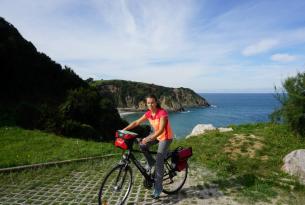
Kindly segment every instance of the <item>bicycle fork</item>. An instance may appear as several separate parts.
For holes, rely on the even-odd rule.
[[[130,162],[128,158],[124,155],[123,154],[123,159],[121,160],[119,164],[123,166],[120,167],[119,173],[115,181],[116,186],[114,186],[114,191],[118,191],[122,188],[122,184],[123,185],[126,178],[127,172],[127,168]],[[123,176],[121,179],[122,171],[123,172]]]

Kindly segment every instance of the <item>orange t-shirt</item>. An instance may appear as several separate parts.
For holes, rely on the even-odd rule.
[[[161,117],[166,117],[167,122],[166,123],[164,130],[157,138],[157,140],[161,141],[168,140],[173,138],[173,134],[168,118],[168,114],[164,109],[160,108],[158,108],[156,114],[155,113],[154,117],[149,109],[145,114],[146,117],[149,121],[155,132],[158,131],[160,125],[160,121]]]

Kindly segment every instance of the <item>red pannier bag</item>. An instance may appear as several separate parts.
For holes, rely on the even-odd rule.
[[[181,171],[185,169],[187,165],[187,161],[192,155],[192,147],[186,148],[179,147],[175,149],[173,153],[172,160],[175,165],[176,172],[177,171]]]
[[[137,137],[137,133],[129,132],[131,131],[118,130],[115,134],[116,139],[114,145],[115,143],[115,146],[124,150],[130,149],[128,148],[133,145],[131,140],[136,138]]]
[[[185,161],[180,161],[176,164],[175,169],[175,170],[179,172],[185,169],[187,165],[187,160],[183,160]]]
[[[124,139],[120,138],[117,138],[115,141],[115,146],[124,150],[127,150],[128,148],[128,146]]]

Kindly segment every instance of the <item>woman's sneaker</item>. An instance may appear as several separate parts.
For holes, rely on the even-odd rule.
[[[154,189],[153,194],[152,192],[151,196],[153,199],[158,199],[160,197],[162,190],[160,191]]]

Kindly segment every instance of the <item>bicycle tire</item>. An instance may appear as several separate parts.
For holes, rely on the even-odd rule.
[[[185,169],[179,172],[173,169],[173,167],[168,163],[166,164],[165,165],[165,171],[163,181],[163,192],[167,194],[174,194],[178,192],[183,186],[184,185],[187,178],[188,172],[188,163],[185,168]]]
[[[130,192],[132,185],[133,178],[132,171],[132,170],[128,164],[127,166],[124,164],[119,164],[111,169],[105,177],[102,183],[98,196],[98,203],[99,205],[108,204],[114,204],[123,205],[127,198]],[[120,196],[124,197],[120,200],[119,198]],[[109,184],[107,188],[107,183],[109,183],[110,181],[110,186]],[[122,193],[118,194],[119,191],[122,191]]]

